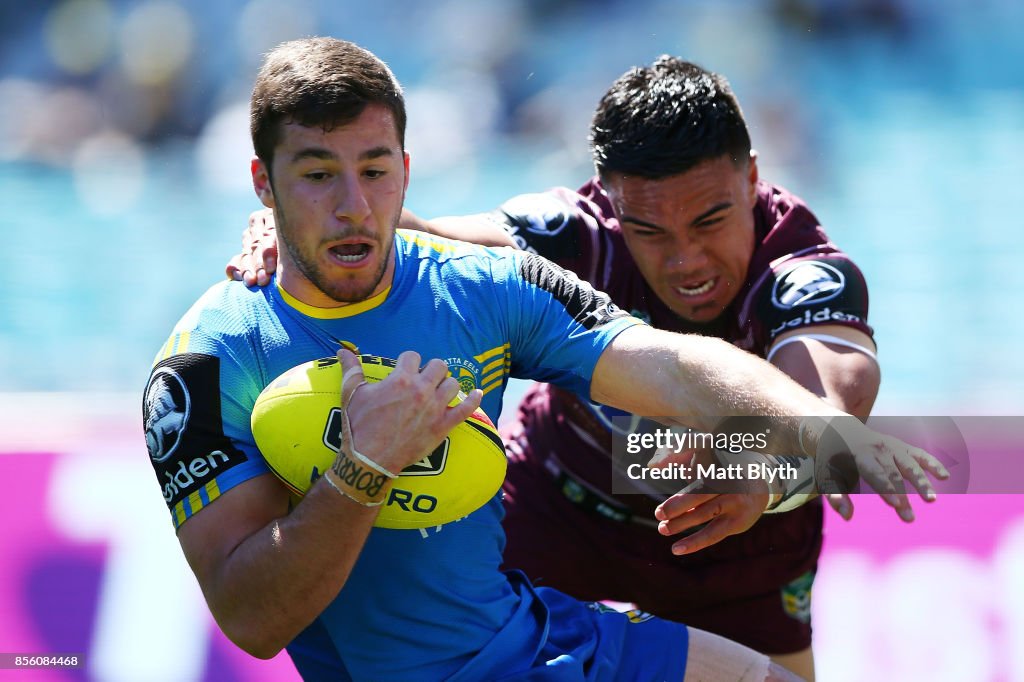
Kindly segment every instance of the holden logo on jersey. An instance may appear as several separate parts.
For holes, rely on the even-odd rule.
[[[188,420],[191,407],[189,394],[182,379],[174,369],[167,367],[162,367],[153,372],[146,390],[143,411],[146,442],[151,459],[155,462],[163,462],[173,454],[179,443],[181,434]]]
[[[548,193],[535,193],[516,196],[506,202],[501,206],[501,210],[514,219],[517,225],[524,228],[529,232],[540,235],[549,236],[556,236],[569,224],[570,218],[565,202]]]
[[[448,366],[450,374],[458,381],[460,389],[463,393],[467,394],[478,386],[479,367],[471,361],[460,358],[446,358],[445,361]]]
[[[772,302],[776,307],[784,309],[815,304],[833,299],[842,292],[845,284],[845,277],[839,270],[821,261],[813,261],[799,263],[780,274],[775,282],[772,293]]]

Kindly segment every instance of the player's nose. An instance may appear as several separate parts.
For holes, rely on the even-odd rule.
[[[358,225],[362,224],[370,214],[371,210],[364,188],[358,177],[346,175],[343,180],[336,202],[334,212],[338,219]]]
[[[676,240],[670,249],[665,252],[665,267],[667,271],[674,273],[685,273],[701,270],[708,262],[707,255],[700,243],[694,240]]]

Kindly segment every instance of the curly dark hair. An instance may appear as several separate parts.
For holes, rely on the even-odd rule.
[[[635,67],[618,78],[601,99],[592,121],[589,139],[595,165],[599,176],[614,173],[657,179],[687,171],[704,161],[715,159],[727,154],[738,164],[747,162],[751,147],[750,137],[739,105],[725,77],[706,70],[695,64],[664,54],[649,67]]]

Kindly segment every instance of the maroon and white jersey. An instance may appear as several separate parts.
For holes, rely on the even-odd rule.
[[[796,329],[839,324],[873,334],[867,323],[868,294],[865,280],[856,265],[828,239],[817,219],[800,198],[763,181],[757,185],[758,200],[754,209],[756,244],[745,282],[736,298],[717,321],[703,326],[678,317],[652,291],[631,258],[607,195],[596,177],[577,191],[559,187],[543,193],[518,195],[487,216],[501,223],[521,248],[549,258],[607,293],[618,306],[660,329],[717,336],[764,358],[778,335]],[[611,417],[624,414],[548,385],[531,387],[510,430],[524,436],[529,446],[516,457],[538,466],[554,457],[565,470],[607,492],[611,492]]]

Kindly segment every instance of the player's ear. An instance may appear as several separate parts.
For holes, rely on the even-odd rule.
[[[264,162],[258,157],[254,156],[251,161],[251,172],[254,189],[256,193],[263,205],[269,208],[275,208],[275,204],[272,185],[270,181],[269,170]]]
[[[751,193],[751,198],[752,202],[756,202],[757,185],[759,177],[757,162],[758,153],[755,149],[751,149],[747,172],[747,178],[749,185],[749,190]]]
[[[410,175],[410,156],[407,151],[403,151],[403,161],[405,176],[403,191],[407,191]]]

